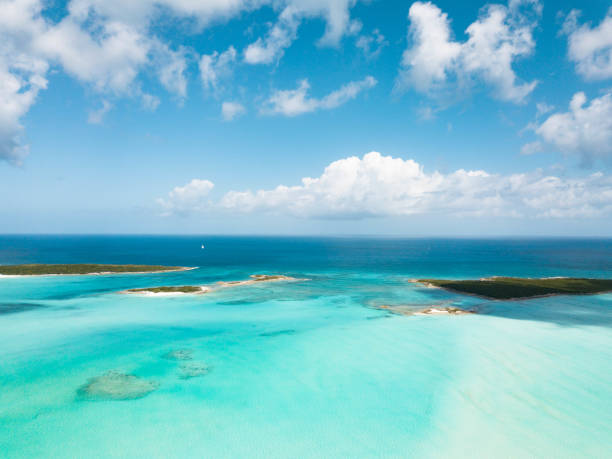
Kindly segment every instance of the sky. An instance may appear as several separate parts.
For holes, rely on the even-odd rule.
[[[608,1],[518,0],[490,4],[482,1],[308,0],[0,0],[0,233],[284,234],[438,236],[605,236],[612,232],[612,9]]]

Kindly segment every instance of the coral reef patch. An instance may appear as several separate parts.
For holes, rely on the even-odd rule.
[[[85,385],[78,389],[78,393],[81,398],[91,400],[130,400],[142,398],[158,388],[160,385],[156,382],[140,378],[136,376],[112,370],[104,374],[90,379]]]

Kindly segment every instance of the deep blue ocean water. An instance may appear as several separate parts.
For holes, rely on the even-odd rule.
[[[518,302],[491,301],[420,287],[407,281],[417,277],[474,278],[494,275],[612,277],[612,239],[410,239],[182,236],[0,236],[0,264],[32,263],[120,263],[195,266],[199,269],[172,273],[83,276],[0,277],[0,457],[611,457],[612,441],[612,295],[552,297]],[[112,370],[157,383],[157,389],[142,398],[130,400],[91,400],[80,396],[85,383]],[[154,297],[118,294],[122,289],[163,285],[214,285],[217,281],[244,280],[252,274],[284,274],[307,280],[223,288],[201,295]],[[400,316],[375,308],[381,305],[400,305],[417,310],[436,304],[478,308],[481,314],[462,316]],[[167,359],[167,353],[181,348],[193,352],[192,362],[210,367],[207,375],[185,379],[181,362]]]

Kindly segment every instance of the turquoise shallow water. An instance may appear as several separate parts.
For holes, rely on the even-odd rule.
[[[222,238],[106,237],[0,237],[0,263],[45,262],[155,263],[200,266],[189,272],[143,275],[0,278],[0,457],[610,457],[612,450],[612,295],[543,298],[520,302],[490,302],[417,286],[405,280],[420,276],[473,277],[498,274],[533,276],[563,275],[608,276],[612,273],[612,244],[606,240],[544,240],[526,241]],[[241,280],[254,273],[283,273],[310,280],[298,282],[235,287],[199,296],[149,297],[120,295],[119,289],[157,285],[209,284],[221,280]],[[113,369],[159,383],[158,389],[140,399],[115,401],[82,399],[78,391],[88,380]],[[381,304],[411,305],[416,309],[443,302],[462,307],[478,306],[482,314],[450,317],[396,316],[372,307]],[[164,358],[170,350],[192,349],[194,360],[211,368],[205,376],[183,379],[180,362]]]

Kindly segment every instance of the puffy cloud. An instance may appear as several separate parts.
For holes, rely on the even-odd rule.
[[[28,153],[28,146],[22,144],[21,140],[23,129],[20,120],[34,102],[40,90],[46,88],[47,82],[44,76],[48,67],[44,62],[27,60],[6,62],[1,55],[0,60],[0,111],[0,160],[5,160],[18,165]]]
[[[32,53],[30,38],[44,29],[44,23],[40,17],[41,5],[35,0],[0,1],[0,72],[0,160],[5,160],[13,164],[20,164],[28,153],[29,149],[27,145],[23,143],[23,127],[20,121],[35,101],[40,90],[45,89],[47,85],[46,75],[49,67],[46,61]]]
[[[448,174],[436,172],[428,173],[417,162],[371,152],[361,157],[348,157],[329,164],[320,176],[315,178],[303,178],[301,184],[292,186],[280,185],[273,189],[255,191],[229,191],[217,202],[201,206],[209,191],[205,186],[200,196],[191,198],[198,204],[191,210],[245,213],[269,213],[308,218],[330,218],[349,219],[373,217],[406,216],[421,214],[437,214],[479,217],[502,216],[518,218],[563,218],[596,217],[612,214],[612,178],[599,173],[580,178],[563,178],[545,175],[541,171],[507,175],[491,174],[481,170],[469,171],[461,169]],[[178,206],[183,212],[187,211],[186,206]]]
[[[235,62],[237,53],[234,47],[230,46],[227,50],[220,54],[216,51],[211,54],[206,55],[202,55],[199,64],[200,74],[203,86],[206,90],[213,91],[218,91],[220,88],[220,82],[224,79],[232,75],[232,66]]]
[[[410,26],[409,31],[409,37],[413,42],[413,46],[404,51],[402,58],[401,82],[405,84],[412,84],[418,91],[426,91],[439,84],[445,82],[449,71],[461,52],[461,44],[451,41],[451,32],[447,14],[442,12],[439,8],[431,3],[414,2],[410,8],[409,13]]]
[[[155,27],[169,18],[190,25],[182,30],[198,31],[212,22],[227,20],[245,11],[252,11],[269,4],[280,9],[277,28],[273,27],[266,38],[260,42],[263,55],[279,55],[293,41],[299,22],[305,18],[322,17],[327,25],[321,44],[335,44],[350,28],[349,10],[355,0],[154,0],[69,0],[66,4],[66,15],[55,21],[46,17],[43,0],[0,0],[0,77],[3,83],[0,89],[0,159],[18,164],[27,153],[21,120],[35,101],[40,90],[46,88],[48,68],[58,68],[99,92],[105,102],[120,97],[130,97],[141,101],[144,108],[154,110],[160,102],[159,97],[142,91],[141,75],[146,72],[156,75],[164,88],[182,101],[187,96],[187,80],[185,75],[190,57],[195,53],[187,48],[173,49],[157,35]],[[231,46],[227,51],[202,57],[199,63],[204,86],[218,91],[220,81],[231,73],[231,65],[236,59],[236,50]],[[104,111],[96,110],[90,112],[90,121],[101,120]],[[272,59],[264,56],[254,60]],[[256,47],[246,54],[253,55]]]
[[[530,55],[535,45],[532,32],[541,11],[541,7],[537,0],[511,0],[507,6],[494,4],[486,6],[478,19],[467,27],[466,32],[469,38],[462,43],[453,40],[448,15],[431,2],[414,2],[409,11],[409,40],[413,43],[403,53],[398,82],[398,88],[413,87],[419,91],[435,95],[437,91],[444,88],[452,77],[456,78],[460,84],[465,84],[476,77],[495,88],[495,97],[520,104],[535,87],[537,82],[520,83],[512,67],[513,63],[517,58]]]
[[[136,28],[142,28],[162,17],[172,16],[195,21],[199,29],[213,21],[231,18],[242,11],[257,8],[269,2],[261,0],[144,0],[133,1],[115,0],[72,0],[69,5],[69,11],[72,16],[82,21],[93,15],[106,18],[113,21],[118,21]]]
[[[294,116],[322,109],[333,109],[355,98],[360,92],[374,87],[377,83],[376,79],[370,76],[368,76],[362,80],[347,83],[337,90],[320,99],[309,97],[307,93],[310,87],[309,82],[305,79],[300,82],[297,89],[289,90],[279,90],[274,92],[267,101],[262,109],[262,113],[267,114],[281,114],[287,116]]]
[[[196,211],[201,211],[208,208],[208,204],[207,197],[214,186],[213,182],[206,180],[194,179],[183,186],[178,186],[168,193],[168,198],[158,198],[157,202],[163,210],[162,215],[181,214],[185,214]]]
[[[222,107],[222,116],[225,121],[230,121],[244,114],[246,111],[245,107],[241,104],[236,102],[223,102]]]
[[[612,92],[608,92],[600,97],[592,99],[588,105],[586,96],[582,91],[573,96],[569,105],[569,111],[553,114],[540,124],[534,127],[535,132],[545,141],[564,152],[582,155],[584,159],[588,161],[597,158],[612,157]]]
[[[468,171],[461,169],[450,174],[426,173],[421,165],[414,161],[382,155],[372,151],[361,158],[353,157],[338,160],[326,167],[322,175],[316,178],[304,178],[301,185],[289,186],[281,185],[271,190],[228,192],[219,203],[222,208],[239,212],[270,212],[305,217],[334,218],[356,218],[437,213],[482,216],[500,215],[504,216],[537,215],[548,213],[552,210],[538,204],[546,200],[540,195],[541,201],[528,201],[541,192],[549,194],[562,193],[575,188],[572,184],[558,180],[551,183],[549,178],[538,173],[503,176],[488,173],[484,171]],[[567,209],[556,209],[555,214],[561,215],[567,213]],[[612,193],[612,182],[608,180],[609,193]]]
[[[356,0],[289,0],[279,16],[277,21],[270,29],[265,38],[259,38],[248,46],[244,53],[244,61],[250,64],[269,64],[280,58],[284,52],[297,37],[297,31],[301,22],[304,18],[322,16],[326,21],[326,30],[319,43],[323,45],[336,45],[342,36],[346,33],[354,33],[358,23],[350,20],[349,10]]]
[[[592,28],[589,23],[578,27],[578,17],[580,13],[578,10],[572,10],[567,17],[563,27],[563,32],[568,35],[568,58],[576,64],[576,71],[587,79],[592,80],[606,79],[612,77],[612,7],[598,26]]]
[[[69,16],[54,26],[50,26],[45,33],[34,37],[36,49],[44,56],[59,62],[65,71],[80,80],[93,85],[96,90],[113,92],[117,94],[126,93],[133,89],[132,85],[141,68],[148,62],[148,57],[152,44],[149,39],[125,24],[114,22],[101,23],[97,25],[100,29],[99,36],[94,37],[79,24]]]

